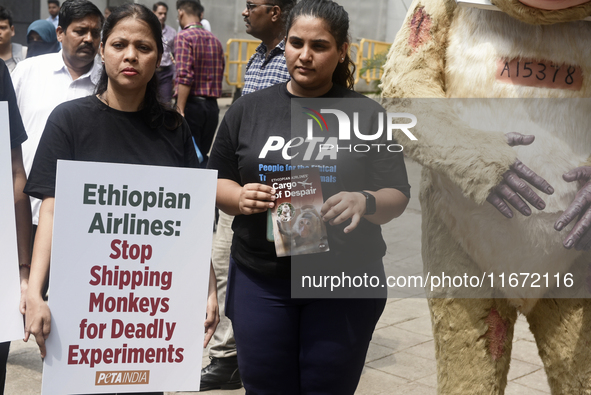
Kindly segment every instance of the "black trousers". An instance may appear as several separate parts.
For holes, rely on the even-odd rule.
[[[6,375],[6,368],[8,356],[9,354],[10,342],[4,342],[0,344],[0,395],[4,395],[4,390]]]
[[[204,158],[204,162],[202,162],[201,167],[205,167],[207,163],[208,154],[211,148],[216,130],[218,125],[219,117],[219,109],[216,98],[190,96],[185,107],[185,118],[189,126],[196,143]]]
[[[305,394],[328,395],[353,395],[360,379],[370,341],[377,322],[385,307],[386,299],[291,299],[290,280],[267,278],[239,266],[231,256],[226,297],[226,314],[232,321],[236,343],[239,369],[247,395],[296,395]]]

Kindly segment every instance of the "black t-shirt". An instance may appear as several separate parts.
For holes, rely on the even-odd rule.
[[[198,167],[198,160],[189,128],[185,121],[176,129],[170,130],[163,126],[155,128],[150,127],[145,120],[146,116],[144,112],[123,112],[110,108],[93,95],[61,104],[55,108],[49,117],[38,147],[27,184],[24,192],[39,199],[45,196],[55,196],[57,159],[101,162],[154,165],[181,167]]]
[[[8,69],[2,59],[0,59],[0,101],[8,101],[11,148],[15,148],[21,145],[25,141],[27,140],[27,135],[19,111],[13,86]]]
[[[293,164],[283,158],[281,150],[268,150],[263,156],[262,149],[270,137],[287,142],[291,139],[291,98],[296,97],[289,93],[284,83],[244,96],[235,102],[226,114],[220,126],[207,166],[218,170],[218,178],[234,180],[242,186],[248,183],[266,183],[260,178],[265,165]],[[396,154],[383,150],[379,153],[338,152],[335,178],[329,182],[321,182],[324,201],[340,191],[378,190],[382,188],[396,188],[406,195],[411,196],[402,153]],[[266,276],[288,278],[290,270],[290,262],[297,257],[278,258],[275,251],[275,244],[266,240],[267,212],[258,214],[236,216],[232,226],[234,233],[231,252],[236,262]],[[365,260],[374,261],[384,256],[386,249],[381,233],[381,227],[363,219],[357,228],[348,234],[342,232],[348,223],[335,226],[327,225],[330,253],[304,255],[301,259],[324,261],[328,259],[341,260]],[[369,106],[377,111],[384,111],[379,105],[362,95],[335,84],[323,98],[354,98],[367,100]]]

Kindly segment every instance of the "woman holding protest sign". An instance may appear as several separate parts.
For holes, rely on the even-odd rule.
[[[330,0],[303,0],[296,5],[288,17],[285,55],[291,81],[246,96],[236,101],[228,111],[220,127],[210,158],[209,167],[218,169],[217,206],[228,214],[236,216],[233,223],[234,234],[226,303],[226,311],[233,323],[240,371],[247,393],[317,394],[353,394],[359,380],[372,333],[385,305],[385,297],[337,299],[291,299],[290,289],[293,283],[291,267],[304,260],[320,267],[331,263],[347,262],[355,271],[372,270],[383,275],[382,259],[386,248],[379,226],[400,215],[408,203],[409,189],[402,154],[383,151],[339,153],[335,156],[318,152],[319,135],[310,140],[298,136],[292,128],[292,100],[304,98],[335,98],[342,102],[353,99],[371,114],[384,110],[376,103],[352,91],[353,77],[348,50],[348,15],[342,7]],[[324,203],[319,211],[323,221],[327,222],[329,251],[297,257],[279,257],[274,243],[267,241],[267,210],[275,208],[279,190],[262,182],[272,176],[266,169],[279,168],[290,170],[298,165],[305,168],[318,166],[325,175],[321,183]],[[301,223],[310,230],[301,231],[300,239],[314,230],[314,216],[309,210]],[[375,118],[366,117],[363,132],[375,131]],[[333,132],[332,125],[323,129],[324,137]],[[289,184],[307,184],[307,180]]]
[[[181,115],[158,101],[157,78],[154,73],[160,62],[163,50],[160,22],[153,12],[140,4],[127,4],[118,8],[109,16],[103,28],[100,52],[104,65],[95,95],[62,104],[54,110],[49,118],[40,143],[25,192],[32,196],[43,199],[33,255],[27,298],[25,341],[31,333],[35,336],[43,358],[45,354],[45,341],[50,331],[50,310],[42,298],[41,291],[48,275],[50,260],[57,159],[198,168],[198,160],[190,130]],[[210,276],[207,309],[205,345],[211,337],[219,319],[217,308],[215,277],[212,269]]]

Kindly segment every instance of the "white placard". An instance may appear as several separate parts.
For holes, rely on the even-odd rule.
[[[7,102],[0,102],[0,225],[0,249],[1,253],[0,266],[0,315],[1,319],[0,330],[0,342],[15,340],[24,337],[23,318],[19,311],[20,292],[16,230],[11,162],[10,138],[8,104]]]
[[[209,170],[84,162],[58,161],[50,285],[51,333],[47,341],[47,356],[44,361],[42,394],[47,395],[164,391],[196,391],[199,387],[212,236],[217,172]]]

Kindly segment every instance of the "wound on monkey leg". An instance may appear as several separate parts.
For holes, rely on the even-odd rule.
[[[424,7],[418,7],[415,11],[410,22],[410,34],[408,43],[413,49],[417,50],[421,45],[425,43],[431,38],[430,29],[432,24],[431,17],[424,11]]]
[[[489,350],[494,361],[495,361],[502,357],[504,353],[504,345],[507,337],[508,325],[502,318],[498,311],[493,308],[490,312],[485,321],[488,326],[488,329],[485,335],[489,342]]]

